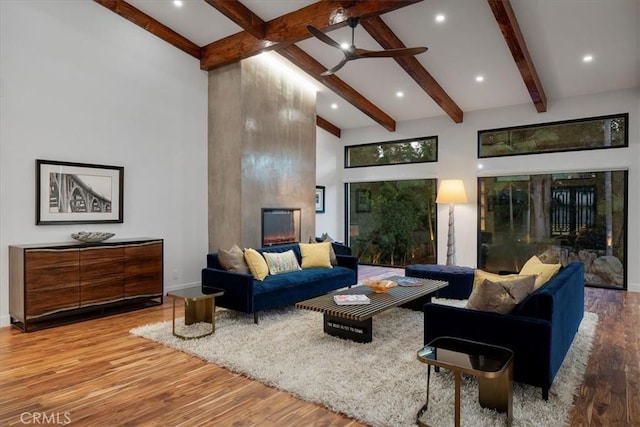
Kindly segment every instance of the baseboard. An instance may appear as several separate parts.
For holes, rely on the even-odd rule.
[[[640,292],[640,283],[628,283],[628,291],[633,292]]]
[[[198,282],[191,282],[193,283],[174,284],[169,286],[165,286],[165,294],[172,291],[193,287],[200,287],[202,283]]]
[[[11,324],[10,319],[10,315],[2,315],[4,316],[0,316],[0,327],[4,327],[12,325]]]

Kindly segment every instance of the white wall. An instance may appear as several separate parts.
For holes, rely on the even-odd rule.
[[[117,237],[152,237],[164,239],[164,267],[165,289],[198,282],[207,248],[206,140],[207,136],[207,79],[197,60],[94,2],[88,1],[0,1],[1,28],[0,65],[1,90],[0,177],[0,325],[8,325],[8,246],[14,244],[71,241],[70,233],[82,230],[115,232]],[[124,224],[35,225],[35,159],[41,159],[124,166]],[[174,270],[179,279],[172,279]]]
[[[318,137],[318,183],[327,186],[327,193],[332,195],[340,207],[317,217],[318,231],[332,223],[337,226],[336,235],[344,235],[344,183],[396,179],[435,178],[439,179],[456,178],[463,179],[470,203],[455,207],[457,261],[459,265],[475,267],[477,258],[476,249],[477,221],[476,196],[477,177],[528,173],[540,173],[621,169],[629,170],[628,231],[628,286],[630,290],[640,291],[640,243],[636,237],[640,234],[640,101],[638,88],[635,89],[549,101],[547,113],[538,114],[532,104],[465,113],[463,124],[455,124],[447,116],[399,123],[396,132],[390,133],[378,126],[343,131],[341,139],[330,140]],[[629,112],[629,148],[483,159],[477,159],[477,134],[479,130]],[[343,168],[343,146],[349,145],[438,135],[439,151],[437,163],[347,169]],[[447,222],[448,206],[438,206],[438,262],[444,264],[446,258]],[[326,172],[325,157],[329,146],[336,146],[336,174],[332,176]]]
[[[340,183],[337,178],[336,171],[340,171],[343,167],[343,146],[339,138],[318,127],[317,126],[316,137],[316,185],[325,186],[325,213],[316,214],[316,236],[320,236],[324,233],[328,233],[334,240],[346,241],[346,237],[344,234],[344,216],[343,211],[344,199],[344,193]]]

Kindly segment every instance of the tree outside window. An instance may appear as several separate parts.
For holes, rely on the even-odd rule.
[[[626,289],[626,202],[628,175],[627,171],[590,172],[513,176],[479,178],[479,230],[478,267],[493,272],[517,272],[532,255],[537,255],[544,262],[565,264],[576,261],[581,262],[585,265],[585,285]]]
[[[418,263],[436,263],[436,214],[435,209],[436,179],[424,180],[409,180],[354,183],[346,184],[346,194],[348,194],[348,228],[349,244],[361,263],[379,265],[400,266]]]

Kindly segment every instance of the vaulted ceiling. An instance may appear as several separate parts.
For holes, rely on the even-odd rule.
[[[202,70],[210,70],[267,51],[274,51],[305,73],[318,89],[318,126],[338,136],[341,130],[377,124],[392,132],[398,121],[446,115],[452,122],[461,123],[467,111],[530,103],[533,111],[545,112],[554,99],[638,87],[640,76],[640,2],[636,0],[380,0],[355,1],[265,0],[182,0],[180,7],[171,0],[94,0],[199,60]],[[323,77],[321,73],[343,59],[340,51],[312,37],[305,27],[312,24],[340,43],[352,41],[346,19],[360,16],[362,24],[355,29],[355,44],[360,48],[375,50],[419,46],[428,46],[428,51],[415,57],[363,59],[349,62],[334,75]]]

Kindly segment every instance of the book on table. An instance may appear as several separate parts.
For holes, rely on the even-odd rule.
[[[357,294],[349,294],[345,295],[334,295],[334,300],[337,305],[353,305],[366,304],[370,304],[370,300],[367,295]]]

